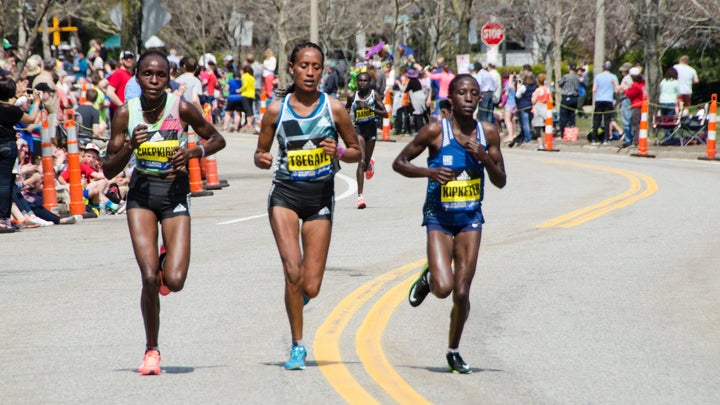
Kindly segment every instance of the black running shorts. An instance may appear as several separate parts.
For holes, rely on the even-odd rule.
[[[367,141],[375,141],[377,136],[377,127],[375,121],[370,123],[356,124],[355,127],[357,134],[363,137]]]
[[[159,221],[169,218],[182,215],[186,216],[190,216],[190,192],[188,175],[183,174],[179,174],[171,178],[166,178],[144,175],[135,171],[130,180],[126,206],[128,210],[135,208],[140,208],[153,211],[157,217]]]
[[[288,181],[278,181],[274,182],[270,190],[268,201],[268,211],[270,212],[273,206],[277,206],[290,209],[297,213],[298,217],[304,221],[309,221],[319,219],[324,219],[332,221],[332,216],[334,208],[334,179],[320,182]]]

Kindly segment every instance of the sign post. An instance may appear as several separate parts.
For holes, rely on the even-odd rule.
[[[52,19],[52,26],[48,26],[48,32],[52,34],[52,44],[55,46],[59,46],[61,42],[61,32],[77,32],[79,28],[73,26],[70,18],[68,17],[68,26],[60,26],[60,21],[55,15]],[[38,28],[38,31],[42,31],[42,28]]]
[[[498,22],[489,22],[482,27],[481,32],[481,40],[488,47],[486,62],[496,64],[499,46],[504,40],[504,35],[505,29],[503,25]]]

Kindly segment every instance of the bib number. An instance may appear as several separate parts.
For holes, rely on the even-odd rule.
[[[481,200],[482,178],[476,178],[478,179],[460,180],[451,181],[441,186],[441,203],[443,208],[447,211],[471,211],[476,209]]]

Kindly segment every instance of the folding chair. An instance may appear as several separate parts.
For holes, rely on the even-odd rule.
[[[708,106],[707,104],[703,107],[699,108],[695,114],[691,116],[683,118],[681,125],[681,146],[686,146],[692,144],[705,144],[705,140],[707,136],[707,132],[708,114],[706,113]]]
[[[653,118],[652,128],[653,127],[657,145],[667,146],[670,145],[682,145],[682,137],[679,136],[682,130],[681,121],[681,115],[662,115],[658,112]]]

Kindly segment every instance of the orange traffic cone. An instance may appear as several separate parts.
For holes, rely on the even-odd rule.
[[[553,149],[553,110],[552,97],[548,97],[547,104],[547,111],[545,119],[545,129],[544,144],[544,148],[538,150],[545,151],[556,152],[560,150],[556,149]]]
[[[201,169],[205,183],[204,189],[209,190],[215,190],[220,189],[229,185],[226,181],[221,181],[219,178],[217,166],[217,161],[215,155],[201,158]],[[205,117],[206,121],[211,122],[212,118],[210,112],[209,105],[206,104],[205,111]],[[198,140],[204,145],[207,141],[203,139]]]
[[[58,212],[57,196],[55,186],[55,182],[54,159],[52,151],[52,142],[49,119],[47,111],[43,110],[41,113],[41,146],[42,156],[41,160],[43,173],[43,204],[46,209],[56,213]]]
[[[212,124],[212,107],[206,102],[203,106],[203,115],[206,121]],[[206,158],[202,156],[199,161],[201,176],[204,181],[207,177],[207,167]],[[197,140],[198,144],[203,144],[204,140],[198,137]]]
[[[207,167],[207,174],[205,188],[209,190],[217,190],[223,187],[220,182],[217,172],[217,162],[214,155],[206,157]]]
[[[73,110],[69,109],[65,111],[64,129],[66,129],[67,137],[67,144],[69,172],[69,193],[70,197],[69,212],[73,215],[81,215],[85,213],[85,205],[83,199],[83,191],[80,166],[79,151],[77,136],[77,131],[74,118],[75,114]]]
[[[392,142],[390,135],[391,128],[390,121],[391,123],[392,101],[392,90],[387,90],[386,92],[384,101],[385,109],[387,113],[387,117],[383,118],[383,125],[382,132],[381,141],[387,141]]]
[[[203,187],[199,161],[197,158],[190,158],[187,163],[189,175],[189,179],[191,195],[193,197],[210,196],[215,194],[211,191],[206,191]],[[197,136],[193,131],[188,134],[188,150],[194,149],[197,144]]]
[[[87,86],[86,81],[85,79],[81,79],[81,83],[82,83],[81,87],[80,100],[79,99],[80,104],[83,104],[88,101],[87,100],[86,96],[87,92]]]
[[[647,131],[648,133],[648,99],[646,94],[643,99],[642,107],[641,112],[641,118],[639,130],[638,141],[638,152],[631,154],[631,156],[651,158],[655,158],[655,155],[648,154]]]
[[[708,120],[708,125],[707,123],[708,130],[706,146],[706,156],[698,158],[701,160],[720,160],[720,158],[716,157],[716,146],[717,104],[717,95],[715,92],[711,97],[711,101],[709,109]]]
[[[261,91],[260,105],[259,116],[257,121],[258,123],[258,127],[259,129],[262,125],[262,120],[264,115],[266,111],[267,97],[265,93],[265,91]]]

